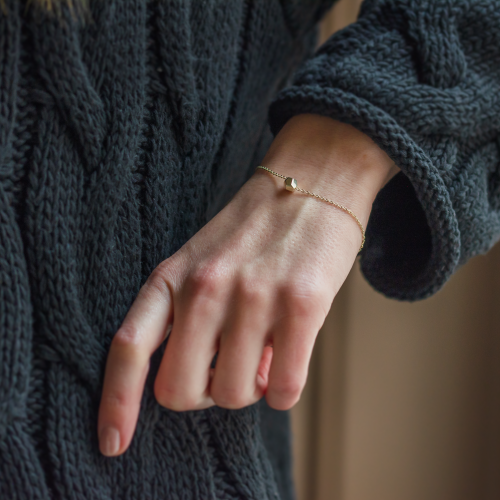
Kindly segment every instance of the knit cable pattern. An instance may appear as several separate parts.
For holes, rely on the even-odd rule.
[[[368,281],[377,289],[388,296],[403,300],[422,299],[438,291],[455,271],[472,256],[486,252],[500,237],[500,154],[499,150],[500,110],[500,5],[494,0],[371,0],[363,3],[358,21],[333,35],[318,52],[297,74],[292,85],[280,93],[270,108],[270,124],[275,135],[290,117],[300,113],[318,113],[351,124],[371,137],[395,162],[402,170],[377,196],[367,229],[366,246],[362,253],[361,268]]]
[[[129,450],[118,458],[101,456],[97,441],[97,414],[108,347],[139,290],[156,266],[175,252],[231,198],[248,177],[267,145],[266,118],[269,103],[307,54],[311,54],[311,34],[299,40],[292,36],[280,1],[261,1],[207,2],[121,0],[88,2],[90,10],[81,18],[62,1],[56,14],[18,0],[6,0],[0,15],[0,497],[11,500],[52,499],[76,500],[211,499],[278,499],[276,477],[260,432],[260,418],[257,405],[234,412],[214,407],[205,411],[176,413],[161,407],[154,398],[153,384],[164,346],[154,354],[142,401],[139,421]]]

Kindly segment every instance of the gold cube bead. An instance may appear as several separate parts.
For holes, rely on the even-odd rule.
[[[293,191],[294,191],[297,186],[297,180],[291,177],[287,177],[284,182],[285,182],[285,186],[286,190]]]

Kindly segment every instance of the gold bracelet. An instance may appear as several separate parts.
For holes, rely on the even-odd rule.
[[[362,233],[362,242],[358,252],[363,248],[365,241],[365,232],[364,228],[362,224],[356,215],[350,210],[344,206],[325,198],[321,196],[308,191],[302,189],[298,187],[296,179],[279,174],[268,168],[263,166],[258,166],[257,168],[263,169],[278,177],[285,179],[285,189],[289,191],[297,191],[314,197],[324,201],[342,210],[350,215],[356,222],[360,229]]]

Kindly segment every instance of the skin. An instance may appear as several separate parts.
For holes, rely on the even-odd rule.
[[[335,296],[351,269],[361,244],[361,232],[355,221],[342,210],[309,196],[284,190],[284,180],[259,168],[220,212],[173,255],[158,265],[142,288],[112,342],[108,355],[98,421],[100,449],[105,456],[116,456],[126,452],[134,434],[150,357],[166,337],[168,325],[173,326],[153,387],[158,404],[175,411],[203,409],[215,405],[229,409],[237,409],[253,404],[264,396],[271,407],[280,410],[290,409],[298,400],[305,384],[313,345]],[[353,127],[327,117],[303,114],[289,120],[274,140],[262,164],[278,173],[296,178],[299,186],[349,207],[358,217],[365,229],[376,194],[399,170],[392,160],[367,136]],[[217,350],[219,354],[215,370],[209,367]]]

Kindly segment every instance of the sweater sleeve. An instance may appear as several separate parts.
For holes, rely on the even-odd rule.
[[[402,171],[381,190],[374,203],[367,229],[366,245],[361,256],[361,270],[373,287],[388,296],[402,300],[417,300],[431,295],[441,288],[457,268],[474,255],[486,252],[500,238],[500,29],[500,3],[496,0],[365,0],[357,21],[332,36],[296,74],[291,85],[281,91],[271,105],[269,119],[272,132],[276,134],[288,119],[300,113],[313,113],[328,116],[352,125],[368,135],[392,158]]]

